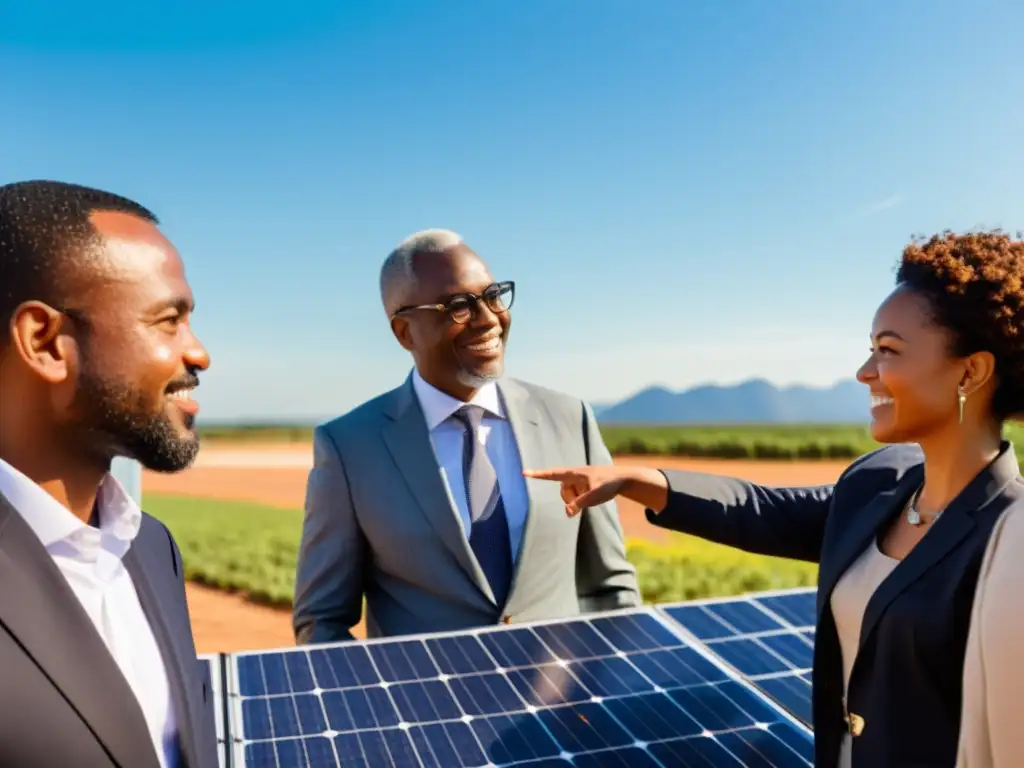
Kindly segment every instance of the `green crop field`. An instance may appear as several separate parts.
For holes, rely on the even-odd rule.
[[[694,457],[779,460],[842,459],[854,458],[879,446],[869,436],[866,426],[850,425],[756,425],[718,426],[610,426],[602,426],[602,435],[612,455],[666,455]]]
[[[224,590],[241,592],[254,602],[284,607],[291,604],[298,547],[301,534],[302,513],[250,503],[145,494],[145,509],[169,526],[180,547],[188,580]],[[660,547],[643,542],[629,542],[629,557],[637,568],[644,599],[648,602],[663,602],[816,584],[815,565],[748,554],[678,534],[676,543]]]
[[[865,425],[684,425],[644,426],[604,425],[600,431],[612,455],[663,455],[728,459],[780,460],[852,459],[880,446],[871,438]],[[311,441],[312,427],[299,425],[241,425],[237,426],[209,426],[201,429],[201,434],[208,444],[269,443],[302,443]],[[1024,446],[1024,427],[1014,424],[1006,427],[1006,435],[1018,445]]]
[[[287,425],[267,424],[253,424],[223,425],[200,425],[198,429],[202,439],[211,443],[303,443],[312,441],[313,426],[308,425]]]

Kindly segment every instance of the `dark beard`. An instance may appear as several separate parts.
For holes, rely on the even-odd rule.
[[[191,466],[200,450],[198,434],[181,435],[164,408],[155,409],[136,389],[110,379],[95,371],[86,362],[79,377],[75,409],[86,440],[92,449],[102,449],[108,454],[105,458],[121,456],[137,461],[148,470],[167,473],[179,472]],[[194,418],[187,415],[185,424],[192,431]]]

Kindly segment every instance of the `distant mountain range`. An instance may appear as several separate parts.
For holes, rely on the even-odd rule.
[[[869,413],[868,391],[865,386],[853,380],[840,381],[830,387],[793,386],[779,388],[767,381],[755,379],[731,386],[705,385],[677,392],[661,387],[647,388],[617,403],[593,405],[598,421],[603,424],[788,423],[859,423],[867,420]]]
[[[854,424],[866,422],[869,416],[868,388],[852,380],[840,381],[830,387],[793,386],[780,388],[767,381],[756,379],[729,386],[710,384],[676,392],[663,387],[649,387],[617,403],[590,403],[600,423],[648,425],[667,424],[731,424],[784,423]],[[336,417],[336,413],[314,418],[269,418],[265,417],[220,419],[204,419],[204,428],[233,428],[243,425],[249,428],[284,428],[315,425]]]

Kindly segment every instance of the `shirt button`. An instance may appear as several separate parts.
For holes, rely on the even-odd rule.
[[[509,615],[504,615],[502,619],[502,623],[506,624],[510,624],[511,622],[511,616]]]

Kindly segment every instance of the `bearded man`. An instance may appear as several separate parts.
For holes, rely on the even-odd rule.
[[[142,512],[109,471],[114,457],[130,458],[155,471],[173,472],[188,468],[199,450],[194,421],[198,407],[190,395],[210,360],[190,328],[193,299],[179,254],[157,226],[157,218],[139,204],[108,192],[60,182],[34,181],[0,186],[0,679],[0,765],[93,768],[214,768],[217,764],[213,703],[193,642],[179,549],[164,524]]]

